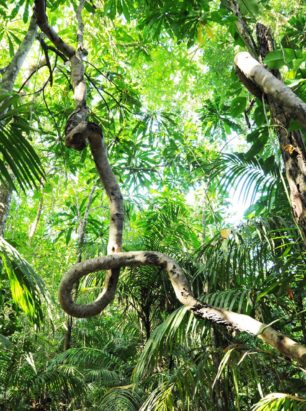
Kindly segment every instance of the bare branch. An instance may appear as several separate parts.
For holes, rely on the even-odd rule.
[[[24,82],[23,82],[18,91],[19,94],[26,85],[35,73],[37,73],[41,68],[46,67],[46,63],[44,60],[34,68]]]
[[[63,41],[62,39],[50,25],[49,27],[48,19],[46,13],[46,4],[45,0],[35,0],[34,12],[36,16],[37,24],[46,35],[54,44],[59,51],[69,58],[73,57],[75,54],[75,49]]]

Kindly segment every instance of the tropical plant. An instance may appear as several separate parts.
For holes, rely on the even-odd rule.
[[[304,5],[298,1],[263,0],[189,1],[65,1],[0,1],[1,80],[0,117],[0,235],[1,276],[0,281],[0,408],[6,410],[185,410],[206,411],[305,409],[304,347],[306,343],[305,282],[305,229],[303,117],[305,96]],[[64,308],[73,314],[104,307],[103,315],[84,319],[66,316],[56,301],[63,274],[60,298]],[[73,273],[99,263],[96,271],[76,280],[67,303],[65,281],[72,284]],[[186,294],[185,277],[197,302],[179,306]],[[262,76],[276,87],[268,88],[261,83]],[[259,327],[252,336],[249,330],[254,321]],[[106,193],[98,181],[93,156]],[[109,266],[101,262],[119,260],[121,264]],[[168,268],[174,258],[178,273]]]

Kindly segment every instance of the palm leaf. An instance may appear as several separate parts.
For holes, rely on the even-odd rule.
[[[285,282],[289,280],[285,274],[279,279],[279,270],[283,270],[291,265],[296,277],[301,268],[296,262],[304,262],[305,255],[301,253],[300,245],[296,241],[296,229],[288,224],[284,219],[277,217],[268,218],[253,219],[231,231],[230,235],[226,240],[219,234],[208,243],[203,245],[198,251],[196,258],[197,276],[201,277],[202,281],[209,285],[209,292],[213,293],[221,288],[227,289],[242,288],[250,291],[255,285],[259,290],[264,285],[271,286],[273,280]]]
[[[102,399],[99,405],[99,410],[122,411],[135,411],[139,410],[139,407],[141,403],[141,399],[137,393],[128,387],[117,387],[113,388],[106,393]]]
[[[185,307],[181,307],[169,315],[163,323],[156,327],[152,334],[150,338],[147,342],[134,370],[134,375],[135,381],[141,380],[148,372],[150,367],[155,363],[166,344],[171,348],[173,340],[177,333],[180,329],[182,324],[185,319],[188,312]],[[188,326],[191,327],[190,323]],[[185,336],[185,333],[182,334]]]
[[[263,398],[256,404],[252,407],[252,411],[306,411],[306,399],[298,397],[293,395],[282,393],[271,393]]]
[[[49,297],[44,283],[40,277],[35,272],[30,264],[19,254],[17,250],[13,247],[0,236],[0,257],[2,261],[2,270],[7,276],[9,280],[12,297],[16,303],[29,317],[31,321],[37,325],[40,325],[43,320],[44,316],[42,308],[42,301],[44,300],[49,304]]]
[[[44,176],[44,171],[39,158],[33,147],[23,135],[30,135],[32,130],[27,121],[27,115],[29,111],[28,105],[20,104],[18,96],[14,95],[0,94],[0,182],[9,186],[15,188],[15,180],[23,190],[39,186]]]
[[[153,390],[145,402],[138,411],[148,411],[152,410],[167,411],[174,411],[174,401],[173,397],[174,397],[173,393],[175,386],[173,383],[168,384],[164,383],[160,383],[155,390]]]
[[[271,200],[274,195],[279,184],[279,179],[276,166],[269,164],[269,168],[265,162],[254,159],[249,159],[243,154],[222,154],[212,165],[212,170],[211,179],[220,176],[219,183],[225,191],[231,188],[239,191],[245,203],[249,198],[251,203],[254,202],[257,193],[261,193],[266,195],[270,204]]]
[[[66,363],[72,365],[76,365],[83,369],[105,369],[114,367],[116,365],[118,366],[119,362],[117,358],[113,355],[104,350],[88,347],[84,347],[80,348],[72,348],[64,352],[59,354],[51,360],[51,364],[59,364]]]

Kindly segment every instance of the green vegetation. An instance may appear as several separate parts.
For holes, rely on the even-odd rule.
[[[249,411],[306,410],[306,296],[305,292],[306,234],[306,105],[306,8],[302,1],[256,0],[59,0],[0,0],[0,391],[0,409],[6,411],[26,410]],[[87,318],[73,318],[63,311],[57,299],[62,277],[74,264],[115,252],[150,251],[164,254],[178,263],[205,315],[178,298],[174,283],[152,257],[150,265],[122,267],[114,300],[100,314]],[[115,214],[109,210],[109,190],[94,162],[98,159],[86,127],[95,124],[101,126],[110,164],[124,198],[124,220],[123,241],[110,250],[109,225]],[[236,61],[239,52],[248,52],[264,66],[287,87],[277,99],[269,88],[262,88],[255,74],[249,77],[244,66]],[[101,293],[106,275],[105,270],[89,274],[75,284],[73,294],[78,303],[89,304]],[[252,333],[250,322],[253,318],[267,325]],[[71,144],[69,135],[81,124],[86,126]],[[223,320],[212,318],[210,307],[219,307]],[[245,325],[230,318],[233,313],[245,314]],[[70,61],[74,55],[83,61],[85,71]],[[82,150],[71,149],[76,140]],[[270,335],[270,326],[281,334]],[[285,335],[300,345],[290,344]],[[82,95],[78,104],[77,91]]]

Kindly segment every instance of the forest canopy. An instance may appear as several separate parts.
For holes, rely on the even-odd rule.
[[[306,8],[302,1],[256,0],[55,0],[0,0],[0,408],[4,410],[170,410],[181,411],[306,410],[305,372],[306,364],[305,254],[306,246]]]

